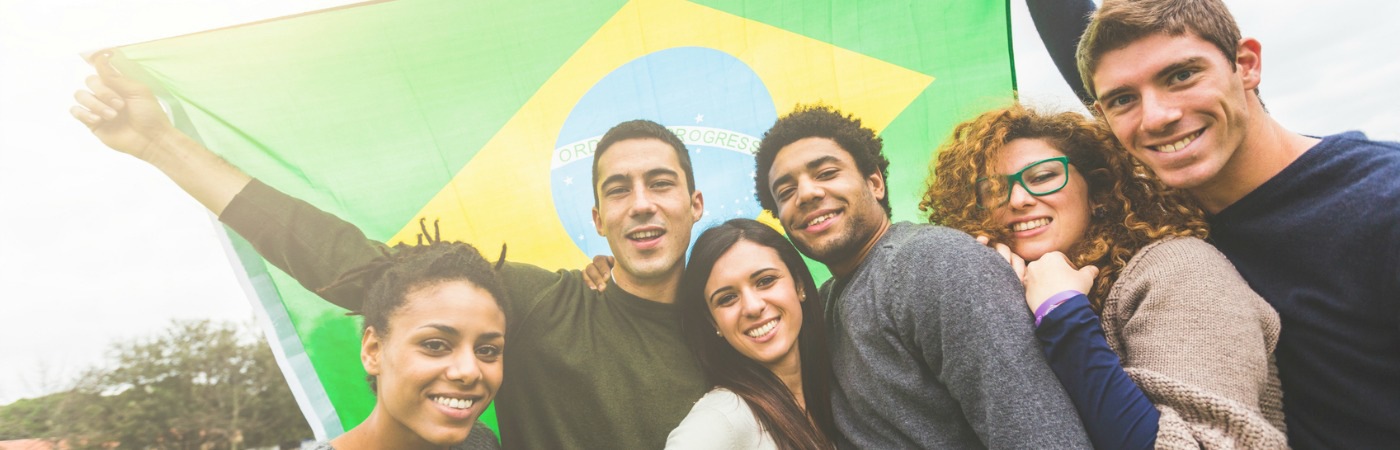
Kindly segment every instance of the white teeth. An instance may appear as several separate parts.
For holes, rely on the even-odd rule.
[[[434,397],[430,399],[439,404],[455,409],[468,409],[474,404],[474,400],[470,399],[461,399],[445,397]]]
[[[1026,231],[1048,225],[1050,222],[1049,218],[1038,219],[1014,224],[1011,227],[1014,232]]]
[[[663,231],[659,230],[653,230],[649,231],[645,231],[634,233],[628,236],[631,239],[642,240],[657,237],[663,234]]]
[[[747,332],[745,334],[751,337],[757,338],[766,335],[772,331],[778,323],[777,319],[770,321],[764,325],[754,329]]]
[[[829,213],[817,217],[808,222],[806,226],[809,227],[817,225],[831,219],[837,214],[834,213]]]
[[[1196,138],[1200,136],[1200,132],[1198,132],[1173,143],[1152,147],[1152,148],[1161,153],[1173,153],[1182,150]]]

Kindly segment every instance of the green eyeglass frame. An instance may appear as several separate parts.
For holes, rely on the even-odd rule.
[[[1052,194],[1062,189],[1067,185],[1069,177],[1069,161],[1067,156],[1059,156],[1033,162],[1016,173],[1005,176],[1005,184],[1000,186],[993,185],[991,178],[981,178],[976,181],[973,186],[979,207],[988,209],[998,207],[1009,202],[1014,185],[1019,184],[1028,193],[1036,197]],[[1051,177],[1043,181],[1034,181],[1028,184],[1022,175],[1033,169],[1049,169]],[[989,204],[994,199],[1000,197],[999,201],[993,204]],[[1004,193],[996,191],[1004,188]],[[1053,171],[1058,168],[1058,172]]]

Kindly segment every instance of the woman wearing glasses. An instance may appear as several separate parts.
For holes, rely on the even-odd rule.
[[[1114,144],[1110,133],[1076,113],[1041,114],[1018,105],[988,112],[957,127],[949,141],[941,148],[921,206],[932,222],[960,229],[992,243],[1022,277],[1038,336],[1048,361],[1078,409],[1093,442],[1099,448],[1286,448],[1279,384],[1272,356],[1281,329],[1277,315],[1244,281],[1225,257],[1204,241],[1208,230],[1201,211],[1183,196],[1166,188]],[[1076,291],[1048,292],[1050,281],[1070,279],[1081,285]]]

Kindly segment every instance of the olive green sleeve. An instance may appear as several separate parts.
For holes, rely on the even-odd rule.
[[[219,219],[248,241],[262,257],[297,280],[302,286],[334,304],[355,311],[362,305],[367,287],[362,280],[353,280],[322,292],[316,292],[338,280],[342,274],[367,263],[389,250],[383,243],[368,239],[358,227],[312,205],[281,192],[255,179],[233,198]]]

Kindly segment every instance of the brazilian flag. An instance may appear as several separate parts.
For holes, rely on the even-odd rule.
[[[373,240],[414,242],[419,217],[441,218],[443,237],[491,249],[509,241],[511,259],[551,268],[582,268],[590,256],[610,251],[592,229],[591,156],[600,135],[617,122],[639,118],[654,120],[676,131],[692,152],[698,188],[705,193],[707,211],[697,230],[733,217],[766,218],[753,196],[753,150],[776,118],[800,104],[825,103],[854,114],[882,134],[891,164],[889,185],[896,219],[913,220],[932,152],[957,122],[1010,100],[1014,90],[1007,1],[927,0],[631,0],[404,0],[373,2],[122,47],[116,53],[118,68],[147,80],[167,104],[178,127],[253,176],[358,225]],[[320,299],[256,255],[247,243],[229,232],[229,248],[246,275],[248,290],[265,317],[270,341],[318,438],[333,437],[361,422],[374,406],[359,360],[358,319]]]

